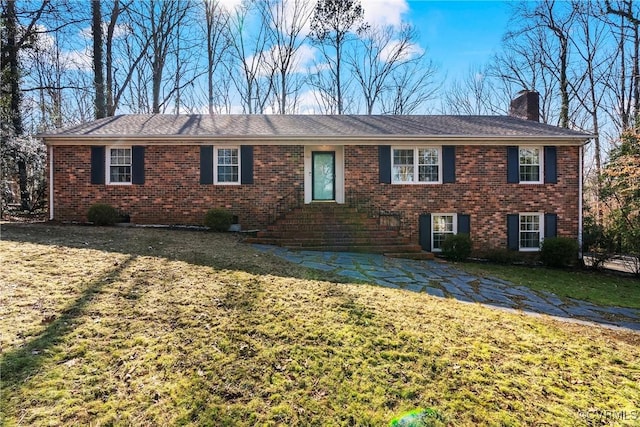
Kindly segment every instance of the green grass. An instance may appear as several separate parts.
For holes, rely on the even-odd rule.
[[[640,394],[640,334],[521,315],[422,294],[365,285],[339,283],[341,278],[324,276],[255,251],[228,235],[164,230],[3,225],[0,245],[1,425],[59,425],[364,426],[384,426],[400,414],[419,408],[430,408],[441,425],[585,425],[584,414],[596,411],[637,411]],[[615,420],[622,425],[633,425],[634,420]]]
[[[566,270],[506,265],[471,263],[459,263],[455,266],[475,275],[497,277],[532,289],[552,292],[561,298],[573,298],[588,301],[598,305],[640,308],[640,280],[636,278],[585,270]]]

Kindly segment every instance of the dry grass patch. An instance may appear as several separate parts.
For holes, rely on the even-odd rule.
[[[531,425],[544,422],[554,425],[575,425],[585,422],[581,415],[590,410],[640,410],[640,335],[528,317],[418,294],[376,287],[336,283],[337,278],[301,268],[252,250],[228,235],[160,230],[4,225],[0,247],[0,326],[2,334],[2,422],[8,425],[318,425],[385,425],[397,414],[418,407],[433,407],[450,425]]]

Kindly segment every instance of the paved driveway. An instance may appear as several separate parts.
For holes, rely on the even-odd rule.
[[[640,310],[620,307],[603,307],[579,300],[568,298],[561,299],[550,292],[536,291],[495,278],[485,278],[474,276],[453,267],[449,264],[436,261],[420,261],[390,258],[381,255],[335,252],[293,251],[278,247],[263,245],[253,245],[257,249],[274,254],[291,262],[315,269],[331,272],[347,277],[358,279],[385,287],[426,293],[441,298],[449,297],[462,301],[482,304],[509,310],[548,315],[564,320],[591,322],[610,327],[619,327],[640,331]]]

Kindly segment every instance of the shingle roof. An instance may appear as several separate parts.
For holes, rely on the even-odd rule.
[[[524,137],[561,138],[584,141],[592,137],[585,133],[507,116],[472,116],[426,115],[395,116],[391,115],[166,115],[156,114],[152,115],[123,115],[106,118],[40,135],[44,139],[67,138],[89,139],[98,138],[173,138],[180,139],[251,138],[268,139],[291,138],[321,139],[326,138],[364,138],[379,139],[387,137],[431,137],[456,138],[481,137],[512,138]]]

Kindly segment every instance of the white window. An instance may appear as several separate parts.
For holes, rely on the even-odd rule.
[[[539,213],[525,213],[519,215],[519,249],[522,251],[540,251],[540,245],[544,235],[543,226],[544,228],[543,214]]]
[[[436,147],[416,147],[408,148],[400,147],[392,149],[392,182],[397,184],[404,183],[441,183],[441,161],[440,148]]]
[[[519,147],[519,181],[522,183],[543,183],[542,153],[544,151],[539,147]]]
[[[239,147],[216,147],[214,151],[214,182],[217,184],[240,184],[240,166]]]
[[[453,235],[457,233],[457,214],[432,214],[432,243],[431,247],[434,252],[440,252],[442,249],[442,244],[449,235]]]
[[[108,152],[106,158],[106,167],[108,180],[108,184],[131,184],[132,161],[131,148],[127,147],[128,148],[108,148]]]

